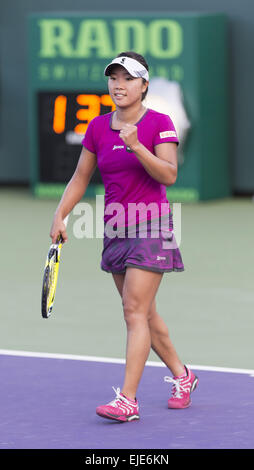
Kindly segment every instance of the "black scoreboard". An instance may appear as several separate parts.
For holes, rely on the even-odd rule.
[[[89,122],[96,116],[110,112],[114,107],[110,95],[99,92],[88,93],[83,91],[69,92],[64,92],[42,91],[37,93],[38,127],[39,167],[40,181],[43,183],[67,183],[73,174],[77,164],[81,149],[81,144]],[[98,168],[93,176],[93,183],[101,184],[101,178]]]

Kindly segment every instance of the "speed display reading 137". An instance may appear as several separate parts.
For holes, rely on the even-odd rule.
[[[81,143],[89,123],[96,116],[110,112],[116,108],[109,94],[95,93],[87,93],[80,91],[74,93],[68,92],[44,92],[38,92],[37,98],[38,103],[39,168],[41,183],[65,183],[69,181],[75,169],[80,153],[81,147]],[[93,182],[101,182],[99,173],[97,169],[93,177]]]

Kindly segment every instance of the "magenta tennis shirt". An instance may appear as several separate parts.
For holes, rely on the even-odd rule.
[[[149,220],[157,216],[165,215],[171,211],[166,195],[166,187],[157,181],[149,175],[134,153],[128,152],[123,141],[119,136],[119,130],[111,129],[111,124],[113,113],[109,113],[95,118],[90,122],[82,143],[84,147],[97,156],[97,163],[105,189],[104,223],[116,223],[115,217],[117,216],[117,224],[126,226],[139,223],[145,219]],[[155,154],[155,146],[165,142],[174,142],[179,143],[175,128],[169,116],[152,110],[148,109],[136,125],[139,140],[151,153]],[[138,211],[134,209],[138,206]]]

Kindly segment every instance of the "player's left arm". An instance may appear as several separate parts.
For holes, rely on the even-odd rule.
[[[177,143],[175,142],[165,142],[155,146],[155,154],[157,158],[161,161],[165,162],[167,166],[166,168],[169,174],[169,185],[173,185],[176,181],[177,177],[178,166],[177,147]]]
[[[137,130],[136,126],[126,124],[120,132],[120,136],[126,144],[135,154],[140,162],[151,177],[162,184],[169,186],[173,185],[176,181],[177,177],[178,162],[177,157],[177,143],[173,142],[165,142],[155,145],[155,155],[148,150],[137,138]]]

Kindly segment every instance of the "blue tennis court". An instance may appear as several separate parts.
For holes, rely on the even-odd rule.
[[[99,359],[76,357],[66,359],[64,355],[58,357],[35,354],[30,353],[26,356],[11,351],[0,354],[1,398],[0,449],[235,449],[243,449],[254,448],[254,412],[253,401],[254,371],[224,370],[207,370],[193,367],[200,380],[199,388],[192,395],[192,406],[185,410],[171,410],[167,409],[168,385],[163,382],[163,378],[167,373],[167,369],[158,365],[146,365],[139,392],[141,409],[141,420],[126,424],[105,420],[95,414],[96,405],[112,399],[112,385],[117,386],[123,379],[124,365],[120,363],[103,362]]]

